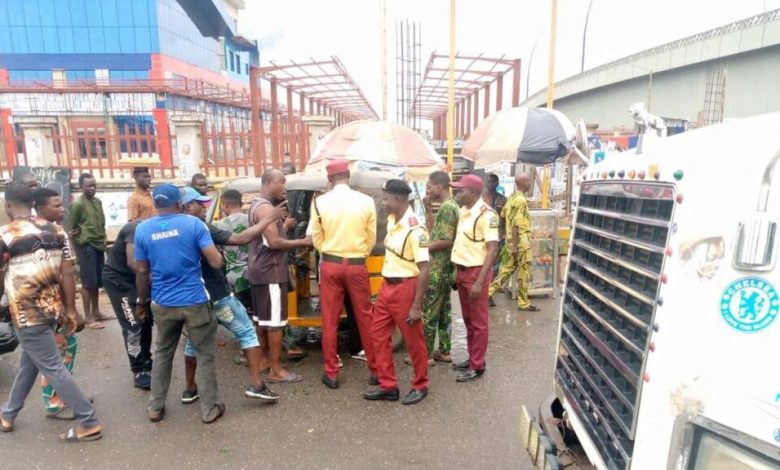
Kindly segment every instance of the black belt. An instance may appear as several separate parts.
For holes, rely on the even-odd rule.
[[[405,281],[414,278],[408,277],[383,277],[383,280],[389,284],[393,285],[397,285],[400,284]]]
[[[365,264],[365,258],[345,258],[333,255],[327,254],[322,254],[322,260],[325,261],[334,263],[341,264],[345,263],[349,265],[361,265]]]

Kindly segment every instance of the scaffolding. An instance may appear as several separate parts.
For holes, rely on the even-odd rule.
[[[491,87],[495,83],[495,111],[501,110],[503,105],[504,77],[512,71],[511,104],[512,108],[520,105],[520,59],[509,59],[502,56],[498,58],[491,58],[481,55],[469,56],[458,53],[455,57],[455,138],[466,138],[479,123],[480,115],[487,117],[491,112]],[[413,98],[410,112],[424,119],[433,121],[433,140],[442,140],[446,138],[446,127],[448,104],[448,55],[437,54],[434,50],[427,64],[420,84]],[[480,114],[480,96],[483,103],[483,112]]]
[[[420,132],[421,115],[419,109],[413,109],[414,98],[418,88],[422,71],[421,38],[421,28],[418,22],[396,21],[396,93],[397,97],[396,118],[397,122]]]
[[[720,67],[714,67],[709,70],[706,84],[704,106],[701,122],[698,123],[700,127],[715,124],[722,122],[724,115],[725,98],[726,76],[726,72],[724,68]]]

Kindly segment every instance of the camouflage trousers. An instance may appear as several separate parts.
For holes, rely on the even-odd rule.
[[[67,328],[61,325],[55,332],[55,340],[66,367],[68,371],[72,373],[76,354],[78,348],[76,335],[67,335]],[[61,410],[65,405],[58,397],[52,385],[49,384],[45,377],[41,376],[40,381],[42,389],[42,396],[45,407],[46,413],[55,413]]]
[[[451,350],[451,323],[452,319],[451,298],[451,276],[444,273],[431,272],[428,286],[423,304],[423,319],[424,333],[429,357],[433,357],[436,336],[439,335],[439,351],[443,354],[449,354]]]
[[[504,286],[514,273],[517,273],[517,297],[518,307],[522,309],[527,308],[531,305],[528,295],[530,283],[531,260],[532,256],[530,249],[520,251],[517,257],[512,256],[510,248],[505,245],[500,254],[501,264],[498,276],[494,279],[489,288],[489,295],[492,296],[497,291]]]

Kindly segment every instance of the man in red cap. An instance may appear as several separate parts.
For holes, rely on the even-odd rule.
[[[452,261],[457,267],[457,285],[463,319],[467,329],[467,348],[470,356],[467,360],[453,364],[454,369],[464,371],[456,377],[458,382],[465,382],[479,379],[485,372],[485,358],[488,342],[488,291],[492,276],[492,266],[498,251],[499,233],[499,216],[482,200],[483,180],[475,175],[464,175],[460,181],[450,185],[456,190],[456,200],[461,207],[458,227],[452,251]]]
[[[376,242],[376,211],[373,198],[351,189],[348,184],[350,176],[348,161],[335,159],[327,164],[326,169],[332,190],[316,199],[313,203],[311,222],[313,245],[321,253],[320,276],[320,295],[322,319],[322,343],[324,366],[322,381],[328,388],[335,389],[339,387],[339,368],[337,332],[340,314],[344,306],[344,295],[348,295],[353,310],[371,374],[370,384],[378,385],[371,332],[372,316],[371,292],[366,262]]]

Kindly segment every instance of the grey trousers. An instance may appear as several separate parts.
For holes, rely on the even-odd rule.
[[[72,409],[76,418],[83,427],[91,428],[99,424],[94,408],[90,402],[80,389],[72,375],[67,370],[56,344],[54,336],[55,322],[19,328],[15,329],[22,349],[20,365],[7,402],[0,411],[5,420],[13,422],[23,407],[25,400],[35,383],[39,372],[47,379],[48,383],[52,385],[63,402]]]
[[[185,326],[195,351],[198,363],[196,374],[203,421],[211,421],[218,412],[216,407],[218,394],[215,367],[217,321],[208,303],[184,307],[164,307],[157,304],[151,304],[157,330],[156,347],[153,359],[151,393],[149,404],[149,411],[157,412],[163,410],[170,385],[174,357],[182,331]]]

